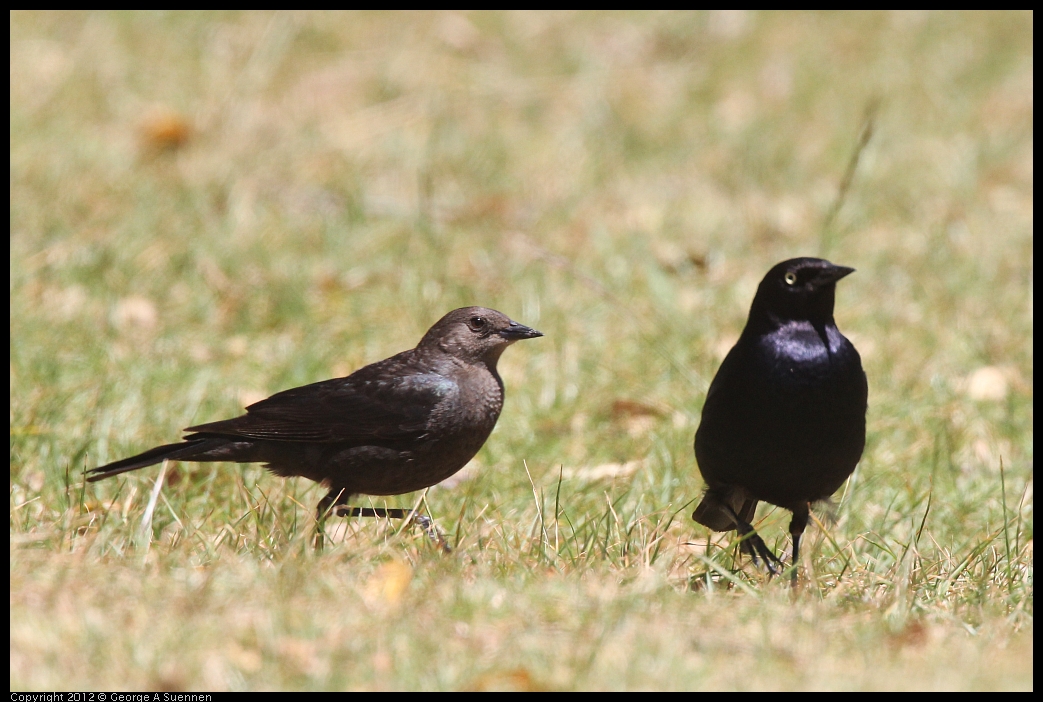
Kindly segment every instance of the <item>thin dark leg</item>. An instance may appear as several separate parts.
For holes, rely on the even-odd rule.
[[[332,512],[337,513],[339,505],[343,505],[348,500],[351,495],[347,490],[340,488],[334,488],[329,491],[325,497],[321,499],[317,506],[316,513],[316,528],[313,540],[313,546],[316,551],[322,551],[324,543],[324,531],[325,521],[328,515]]]
[[[795,586],[797,582],[797,573],[799,566],[799,546],[802,535],[806,528],[809,518],[809,509],[806,503],[801,508],[794,511],[789,527],[793,543],[792,552],[792,561],[791,584]]]
[[[337,517],[363,517],[397,519],[404,519],[413,514],[411,521],[423,529],[429,538],[436,543],[443,552],[447,553],[451,552],[451,548],[445,540],[444,535],[430,517],[401,508],[369,508],[351,507],[344,505],[339,505],[332,510]]]
[[[377,518],[400,519],[406,518],[409,514],[411,510],[399,508],[368,508],[350,507],[346,506],[338,506],[334,511],[334,515],[338,517],[364,517]]]
[[[781,565],[781,560],[769,549],[750,524],[744,520],[731,508],[727,507],[736,525],[736,529],[741,536],[740,548],[743,552],[750,556],[755,565],[759,565],[758,556],[762,559],[770,576],[778,575],[778,571],[774,565]]]

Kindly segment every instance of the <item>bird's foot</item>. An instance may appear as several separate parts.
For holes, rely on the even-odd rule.
[[[778,575],[782,566],[782,561],[769,549],[760,536],[752,530],[743,536],[740,545],[740,549],[745,553],[750,556],[755,566],[760,566],[760,562],[759,558],[763,560],[764,566],[770,577]]]
[[[450,553],[452,550],[445,538],[444,533],[430,517],[422,514],[415,514],[412,521],[423,529],[427,535],[439,548],[444,553]]]
[[[335,507],[334,514],[339,517],[347,517],[351,516],[396,519],[406,519],[420,527],[439,548],[443,553],[450,553],[451,549],[446,540],[444,534],[431,518],[423,514],[415,513],[411,510],[400,508],[365,508],[343,506]]]

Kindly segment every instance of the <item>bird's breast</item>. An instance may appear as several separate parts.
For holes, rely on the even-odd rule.
[[[791,386],[812,386],[829,385],[853,376],[856,369],[861,374],[861,364],[857,353],[847,339],[833,326],[828,326],[821,333],[808,323],[794,323],[782,327],[776,333],[765,336],[758,347],[759,364],[761,371],[769,376],[772,384],[776,384],[782,389]]]
[[[481,442],[490,433],[498,418],[503,404],[503,392],[502,387],[494,375],[483,367],[472,371],[457,374],[454,385],[455,392],[446,395],[430,418],[430,427],[442,434],[460,434],[479,437]]]

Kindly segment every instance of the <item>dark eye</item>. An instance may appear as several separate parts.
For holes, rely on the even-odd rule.
[[[788,286],[792,286],[796,284],[797,280],[797,276],[795,272],[791,271],[787,271],[784,276],[784,281]]]
[[[471,329],[476,332],[483,330],[487,327],[487,321],[484,317],[480,316],[475,316],[468,320],[468,324]]]

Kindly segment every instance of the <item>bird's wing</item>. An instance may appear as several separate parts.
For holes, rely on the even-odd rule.
[[[710,384],[704,404],[713,404],[720,400],[727,400],[727,395],[738,385],[745,383],[747,379],[743,371],[744,363],[747,363],[748,351],[743,345],[744,339],[741,339],[730,349]]]
[[[190,427],[186,431],[237,436],[254,439],[299,442],[326,442],[385,445],[390,447],[423,438],[432,414],[440,404],[453,401],[459,391],[457,384],[441,375],[415,372],[411,374],[371,373],[324,381],[284,391],[247,407],[247,414],[237,418]]]

